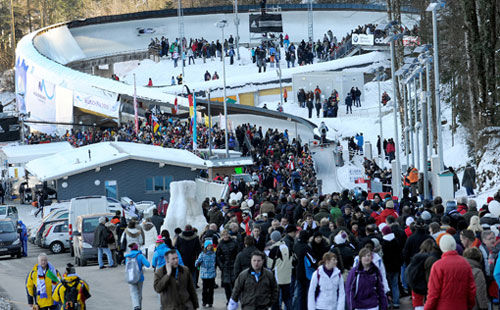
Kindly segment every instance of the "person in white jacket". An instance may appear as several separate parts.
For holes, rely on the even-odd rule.
[[[311,278],[308,294],[308,310],[345,310],[345,296],[344,281],[340,270],[336,267],[338,260],[337,255],[331,252],[326,252],[323,256],[322,263],[314,273]]]

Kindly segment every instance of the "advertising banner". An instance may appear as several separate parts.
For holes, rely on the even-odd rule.
[[[282,21],[282,14],[249,14],[249,23],[250,33],[258,33],[279,32],[283,32]]]
[[[385,43],[383,42],[386,36],[386,35],[383,31],[377,30],[375,30],[374,35],[374,44],[377,45],[387,45],[390,43]]]
[[[55,84],[28,72],[27,77],[25,100],[26,111],[30,114],[29,120],[52,122],[56,122],[56,88]],[[55,129],[55,125],[41,125],[39,126],[31,126],[37,130],[48,133],[53,133]]]
[[[352,34],[352,44],[355,45],[374,45],[374,35],[372,34]]]
[[[109,92],[101,91],[98,96],[96,95],[92,95],[81,92],[74,90],[74,106],[77,107],[115,118],[118,118],[119,114],[119,106],[120,102],[117,99],[117,95],[113,93]]]
[[[25,61],[25,60],[20,57],[18,57],[16,61],[15,72],[15,83],[16,99],[18,106],[18,111],[23,114],[27,113],[26,112],[26,108],[25,99],[26,92],[27,74],[28,66]]]

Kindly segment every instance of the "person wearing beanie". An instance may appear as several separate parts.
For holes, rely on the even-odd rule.
[[[157,236],[156,244],[156,248],[155,248],[151,264],[155,271],[165,265],[165,254],[172,249],[166,244],[165,240],[165,236],[161,235]],[[176,251],[178,256],[179,264],[180,265],[184,266],[184,264],[180,253],[177,249]]]
[[[420,251],[420,246],[426,239],[433,238],[427,234],[426,227],[422,219],[418,218],[415,223],[415,230],[407,240],[404,246],[403,251],[403,257],[404,263],[408,266],[412,257]]]
[[[99,217],[99,224],[94,231],[94,238],[92,246],[98,250],[98,259],[99,269],[103,269],[105,268],[103,260],[103,252],[106,256],[108,261],[109,267],[116,267],[116,266],[113,260],[113,256],[110,249],[109,250],[108,244],[109,236],[112,236],[112,232],[105,226],[106,221],[106,217]]]
[[[281,302],[285,305],[285,309],[291,309],[292,304],[292,300],[290,292],[290,288],[293,268],[292,261],[292,252],[286,243],[284,239],[281,238],[281,233],[278,231],[273,231],[270,235],[271,240],[274,242],[269,249],[269,258],[267,267],[273,271],[277,282],[281,297]],[[277,306],[281,310],[281,304]],[[289,229],[290,231],[294,229]]]
[[[444,309],[465,310],[471,309],[475,306],[476,288],[475,282],[470,264],[456,252],[456,242],[452,235],[446,233],[440,238],[439,247],[443,253],[442,257],[432,267],[428,283],[428,293],[425,305],[426,310]]]
[[[216,256],[215,254],[212,240],[207,240],[204,241],[203,252],[199,256],[195,263],[195,266],[200,268],[200,277],[202,280],[203,285],[202,292],[202,304],[204,308],[208,304],[208,307],[212,307],[214,300],[214,294],[216,271]]]
[[[376,224],[379,225],[385,222],[387,217],[389,216],[393,216],[394,218],[398,218],[399,215],[398,214],[394,209],[394,204],[393,200],[388,200],[385,205],[386,207],[376,218]]]

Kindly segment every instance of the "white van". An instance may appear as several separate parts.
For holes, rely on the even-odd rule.
[[[76,221],[78,216],[83,215],[97,214],[106,213],[115,213],[115,211],[122,211],[122,208],[115,205],[110,204],[105,196],[85,196],[81,197],[71,198],[69,209],[68,224],[68,232],[70,236],[70,244],[71,256],[73,256],[72,236],[73,230],[75,230]]]

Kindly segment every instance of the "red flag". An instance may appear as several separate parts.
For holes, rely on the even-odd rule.
[[[172,114],[175,115],[177,114],[178,110],[178,98],[176,97],[174,101],[174,108],[172,110]]]

